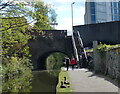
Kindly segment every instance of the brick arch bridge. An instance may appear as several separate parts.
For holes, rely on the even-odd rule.
[[[55,52],[60,52],[68,56],[69,57],[71,57],[73,54],[73,49],[71,36],[67,36],[67,31],[65,30],[51,30],[53,31],[47,30],[43,30],[45,34],[43,38],[43,36],[41,36],[41,34],[37,32],[34,32],[31,34],[37,36],[37,39],[35,40],[30,40],[29,43],[30,51],[32,55],[31,59],[35,70],[42,70],[46,69],[46,64],[45,66],[46,59],[49,55]]]

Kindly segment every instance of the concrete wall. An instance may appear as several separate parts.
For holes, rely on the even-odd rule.
[[[106,64],[107,72],[111,77],[118,78],[120,79],[120,48],[117,48],[106,52]]]
[[[115,21],[117,22],[110,22],[104,23],[94,24],[84,25],[74,26],[74,32],[79,31],[81,37],[83,41],[84,46],[88,47],[89,46],[93,47],[92,46],[93,41],[96,41],[101,42],[107,44],[119,44],[120,42],[120,21]]]
[[[110,77],[120,79],[120,46],[119,48],[115,48],[105,52],[101,52],[97,51],[97,54],[94,54],[98,56],[93,57],[94,61],[94,69],[96,73],[99,72],[106,75],[109,75]],[[97,67],[97,71],[96,69]]]

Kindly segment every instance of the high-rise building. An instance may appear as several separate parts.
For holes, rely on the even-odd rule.
[[[119,10],[118,9],[119,13],[119,22],[120,20],[120,0],[119,0],[118,4],[118,8]]]
[[[115,21],[119,21],[120,19],[120,2],[86,2],[85,5],[85,15],[84,16],[85,24],[99,23],[106,22]]]

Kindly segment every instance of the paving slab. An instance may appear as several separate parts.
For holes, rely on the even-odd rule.
[[[109,92],[109,94],[118,94],[119,93],[115,93],[113,92],[118,92],[118,88],[117,85],[116,85],[111,82],[111,80],[105,78],[104,76],[96,75],[95,74],[91,72],[86,69],[75,69],[73,70],[69,69],[68,71],[68,75],[69,74],[73,89],[74,89],[74,92],[91,92],[91,93],[88,94],[92,94],[93,91],[94,94],[108,94],[107,92]],[[105,93],[100,93],[100,92],[104,92]],[[84,94],[86,94],[86,93],[82,93]],[[81,93],[79,93],[81,94],[83,94]],[[95,92],[97,93],[94,93]]]

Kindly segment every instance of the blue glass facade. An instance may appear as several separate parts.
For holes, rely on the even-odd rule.
[[[95,14],[95,8],[91,8],[91,14]]]
[[[90,7],[95,7],[95,2],[90,2]]]
[[[91,11],[90,9],[91,13],[91,22],[94,23],[96,22],[95,11],[95,2],[90,2]]]
[[[86,2],[86,6],[85,19],[85,24],[99,23],[106,22],[115,21],[119,21],[120,19],[120,1],[118,5],[118,2]]]
[[[117,8],[117,2],[113,2],[113,7],[116,8]]]
[[[92,23],[96,23],[96,19],[95,15],[91,15],[91,19]]]
[[[118,9],[119,18],[119,22],[120,20],[120,0],[118,3],[118,7],[119,11]]]
[[[120,7],[118,2],[111,2],[111,8],[112,20],[114,21],[118,21],[119,19],[119,9]]]

